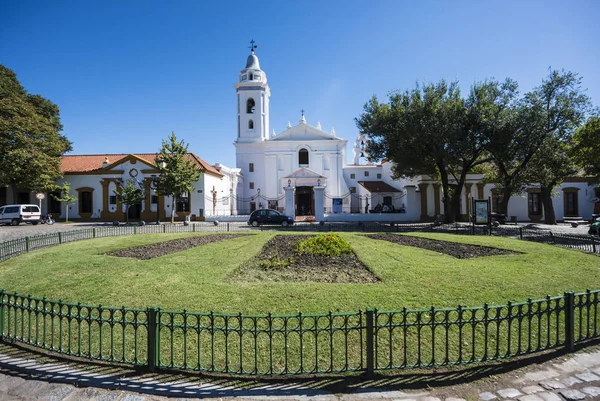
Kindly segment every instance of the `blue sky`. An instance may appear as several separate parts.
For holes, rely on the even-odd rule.
[[[15,71],[28,92],[39,94],[59,104],[65,134],[74,144],[74,154],[155,152],[172,130],[190,145],[189,149],[207,161],[235,167],[236,114],[235,83],[249,53],[249,40],[254,39],[258,45],[257,54],[271,88],[271,128],[280,134],[289,120],[295,126],[304,108],[308,124],[320,123],[326,132],[335,126],[336,134],[352,143],[358,133],[354,121],[373,94],[384,100],[390,90],[414,88],[415,83],[457,79],[465,92],[473,82],[492,77],[517,79],[523,92],[539,84],[551,67],[579,72],[594,104],[600,107],[600,1],[410,1],[406,0],[378,1],[218,1],[27,1],[7,0],[0,2],[0,63]]]

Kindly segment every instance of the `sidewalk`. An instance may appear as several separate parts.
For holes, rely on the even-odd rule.
[[[521,362],[428,371],[394,372],[394,375],[380,375],[373,379],[335,376],[321,379],[296,379],[246,380],[203,377],[199,375],[170,373],[143,374],[104,365],[59,361],[51,358],[33,359],[40,356],[18,348],[2,345],[0,349],[0,401],[62,401],[91,400],[104,401],[153,401],[215,399],[224,400],[299,400],[339,401],[380,400],[417,401],[504,400],[513,399],[524,401],[600,400],[600,346],[593,346],[570,355],[544,355]]]

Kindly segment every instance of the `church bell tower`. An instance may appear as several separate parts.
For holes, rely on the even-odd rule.
[[[251,54],[248,56],[245,68],[240,71],[238,81],[235,85],[237,97],[237,136],[236,143],[251,143],[260,142],[268,139],[269,131],[269,107],[270,89],[267,83],[267,78],[265,73],[260,68],[258,57],[255,54],[256,45],[253,39],[251,42]]]

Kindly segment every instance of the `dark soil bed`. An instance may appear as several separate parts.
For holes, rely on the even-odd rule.
[[[254,258],[239,268],[230,280],[235,281],[246,281],[307,282],[346,283],[375,283],[380,280],[360,261],[354,253],[341,255],[336,257],[319,255],[299,254],[294,250],[298,241],[311,237],[304,235],[277,235],[267,242],[259,254]],[[276,249],[278,256],[282,261],[292,256],[293,261],[289,266],[281,267],[267,267],[261,266],[261,262],[274,255]]]
[[[106,255],[114,256],[134,258],[142,260],[146,260],[189,249],[190,248],[239,237],[248,234],[216,234],[212,235],[205,235],[187,238],[173,240],[142,246],[129,248],[108,253]]]
[[[410,246],[430,250],[448,255],[460,259],[499,255],[516,254],[520,252],[484,246],[458,243],[446,241],[435,240],[409,236],[394,234],[372,234],[366,236],[373,239],[388,241],[396,244]]]

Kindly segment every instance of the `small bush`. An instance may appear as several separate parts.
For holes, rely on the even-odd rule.
[[[344,253],[352,253],[352,248],[346,241],[337,234],[333,233],[321,234],[306,239],[299,242],[296,247],[297,254],[309,254],[329,256],[338,256]]]
[[[278,249],[275,249],[273,253],[269,253],[266,260],[261,261],[260,266],[264,268],[281,268],[290,266],[294,261],[291,256],[285,259],[283,259],[280,257]]]

